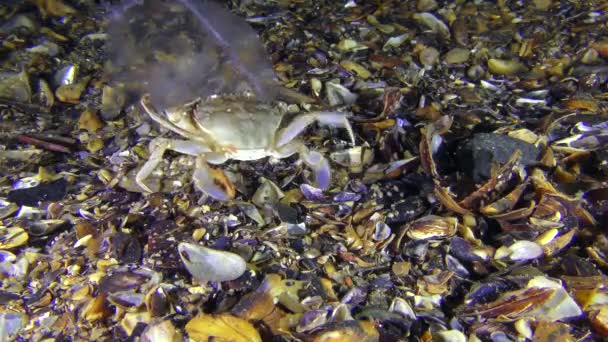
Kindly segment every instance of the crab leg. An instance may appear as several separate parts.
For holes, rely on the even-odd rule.
[[[277,147],[283,146],[293,140],[298,135],[304,131],[308,126],[315,122],[326,125],[345,128],[348,132],[352,144],[355,145],[355,137],[351,126],[347,118],[349,114],[338,112],[312,112],[314,113],[303,114],[296,117],[278,134]]]
[[[143,189],[148,192],[154,192],[143,182],[153,171],[162,160],[162,158],[166,150],[172,150],[177,152],[194,156],[198,156],[205,153],[211,152],[211,149],[207,146],[198,142],[173,139],[168,139],[159,137],[152,140],[149,145],[150,157],[138,172],[135,178],[137,184]]]

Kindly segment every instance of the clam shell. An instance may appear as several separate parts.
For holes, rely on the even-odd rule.
[[[244,259],[235,253],[217,250],[194,244],[188,243],[179,243],[178,248],[179,254],[184,264],[191,275],[200,282],[209,281],[229,281],[239,278],[246,270],[246,263]]]
[[[414,240],[439,239],[448,238],[454,235],[457,230],[458,220],[454,217],[442,217],[431,215],[419,219],[411,223],[406,235],[410,238]]]

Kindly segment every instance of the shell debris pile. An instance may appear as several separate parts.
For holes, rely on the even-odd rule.
[[[202,16],[200,1],[113,1],[111,7],[87,0],[6,1],[0,3],[0,340],[175,341],[411,341],[586,341],[608,339],[608,37],[606,3],[590,1],[391,1],[224,1]],[[301,145],[329,164],[332,174],[327,189],[316,188],[309,161],[296,154],[284,159],[230,160],[209,167],[209,182],[232,193],[228,201],[218,201],[200,192],[191,179],[198,162],[195,155],[167,151],[144,181],[151,192],[142,192],[135,175],[154,154],[148,147],[155,138],[181,138],[149,117],[138,102],[146,93],[161,110],[213,95],[224,96],[248,91],[290,115],[320,111],[347,113],[356,140],[353,146],[345,129],[313,123],[300,133]]]

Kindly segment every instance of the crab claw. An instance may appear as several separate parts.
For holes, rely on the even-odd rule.
[[[315,182],[318,187],[324,190],[328,188],[331,182],[331,171],[329,163],[327,159],[320,153],[316,151],[307,151],[300,154],[303,161],[314,173]]]
[[[299,115],[295,118],[279,133],[277,141],[277,146],[282,147],[294,139],[306,129],[310,125],[315,121],[321,124],[337,127],[341,127],[347,130],[352,145],[355,145],[355,137],[351,126],[348,120],[348,114],[339,112],[315,112],[311,113]]]
[[[221,170],[208,167],[206,160],[202,157],[198,157],[196,160],[196,166],[192,176],[195,187],[200,191],[219,201],[227,201],[235,198],[236,192],[235,186],[226,176]]]

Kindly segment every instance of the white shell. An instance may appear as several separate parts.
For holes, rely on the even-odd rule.
[[[531,260],[538,258],[542,256],[544,252],[542,246],[532,241],[520,240],[508,247],[510,251],[509,258],[513,261]]]
[[[194,278],[201,282],[208,281],[228,281],[236,279],[242,275],[247,269],[245,260],[237,254],[229,252],[217,250],[194,244],[188,243],[180,243],[178,246],[178,251],[183,262],[187,269]]]

